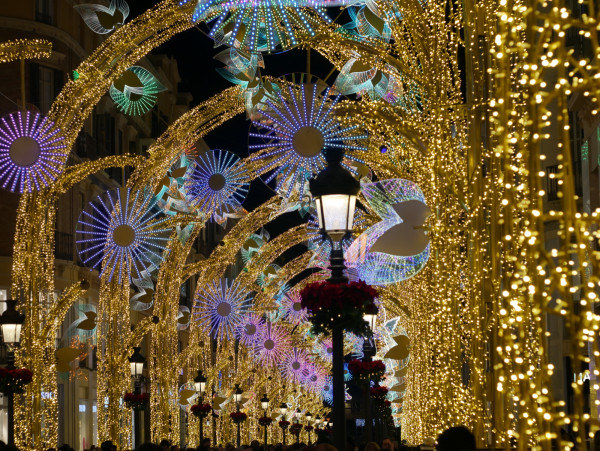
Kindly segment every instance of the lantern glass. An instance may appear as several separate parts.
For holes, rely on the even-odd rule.
[[[194,384],[196,392],[203,393],[205,392],[206,386],[206,382],[202,382],[202,381],[200,382],[194,382]]]
[[[312,416],[310,412],[307,412],[305,416],[307,420],[308,421],[310,422],[312,418]]]
[[[280,406],[280,410],[281,414],[285,415],[287,412],[288,408],[286,403],[282,403]]]
[[[315,197],[319,224],[320,228],[335,239],[339,236],[339,240],[348,231],[352,229],[353,225],[354,214],[356,203],[356,196],[343,194],[330,194]]]
[[[364,314],[363,317],[364,321],[368,323],[371,328],[371,330],[373,330],[376,316],[375,314]]]
[[[269,405],[269,400],[265,394],[261,400],[261,405],[262,409],[266,411],[268,409]]]
[[[20,343],[21,327],[23,326],[20,324],[2,324],[1,326],[3,339],[6,344],[12,345]]]
[[[130,362],[131,375],[134,377],[138,377],[142,375],[144,364],[143,362]]]

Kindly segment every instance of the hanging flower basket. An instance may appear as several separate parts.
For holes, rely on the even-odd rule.
[[[234,423],[238,424],[243,422],[246,421],[247,417],[246,413],[242,412],[232,412],[231,414],[230,412],[230,417]]]
[[[20,394],[25,392],[25,385],[29,384],[32,380],[33,373],[29,370],[25,368],[19,369],[12,369],[0,368],[0,392],[6,396],[13,394]]]
[[[260,417],[258,421],[260,426],[269,426],[273,421],[274,420],[270,417],[264,416],[266,417]]]
[[[146,407],[149,402],[150,396],[148,393],[135,394],[130,392],[124,395],[123,400],[127,408],[130,408],[136,410],[140,410]]]
[[[190,410],[193,415],[199,418],[205,418],[208,414],[212,412],[212,408],[210,404],[206,403],[202,404],[196,404],[192,406],[191,406]]]
[[[280,428],[285,430],[286,429],[290,426],[290,422],[286,420],[282,420],[278,422]]]
[[[370,388],[370,396],[377,400],[383,400],[389,391],[387,387],[383,386],[376,386]]]
[[[327,335],[334,324],[343,326],[346,331],[362,336],[371,336],[371,331],[369,326],[362,317],[366,313],[376,314],[378,309],[374,302],[378,292],[364,282],[333,283],[328,281],[319,281],[307,285],[301,292],[301,306],[309,311],[310,315],[309,319],[312,325],[312,332],[316,334],[322,333]]]
[[[313,426],[309,425],[306,425],[304,428],[304,429],[306,432],[310,432],[314,430]]]
[[[360,360],[354,359],[349,362],[348,367],[353,376],[362,381],[367,381],[372,380],[376,382],[380,381],[383,377],[385,373],[386,367],[383,361],[377,360],[370,362],[364,362]]]
[[[299,435],[303,428],[303,426],[302,425],[298,423],[295,423],[290,426],[290,433],[297,436]]]

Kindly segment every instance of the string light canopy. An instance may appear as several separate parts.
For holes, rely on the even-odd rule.
[[[244,49],[253,52],[261,51],[272,52],[278,48],[287,49],[298,44],[300,36],[314,36],[316,27],[320,24],[332,22],[323,6],[343,6],[347,1],[307,0],[282,0],[275,2],[264,0],[257,1],[241,0],[233,2],[224,0],[182,0],[178,3],[182,6],[198,1],[192,15],[192,21],[196,23],[202,21],[207,23],[212,22],[208,35],[215,40],[216,45],[226,45],[231,47]],[[305,13],[302,8],[311,7],[313,14]]]
[[[368,135],[356,125],[343,126],[335,116],[334,109],[340,99],[339,95],[333,96],[330,88],[318,82],[296,86],[289,86],[278,93],[276,101],[267,100],[268,109],[262,111],[258,120],[253,121],[253,129],[250,133],[251,143],[248,148],[255,152],[250,158],[262,165],[266,173],[265,180],[267,184],[274,182],[276,191],[282,196],[288,198],[296,189],[301,199],[305,195],[307,181],[325,167],[325,159],[323,151],[329,149],[339,149],[349,151],[346,158],[362,163],[351,151],[358,150],[366,151]],[[341,163],[352,172],[356,173],[354,168]]]
[[[251,298],[248,293],[238,281],[233,281],[230,285],[227,279],[223,279],[218,281],[213,280],[212,282],[205,286],[204,290],[197,291],[199,297],[195,299],[193,312],[194,318],[203,329],[209,332],[211,336],[221,339],[229,339],[234,333],[243,320],[251,306]]]
[[[163,258],[162,254],[169,239],[170,228],[164,226],[165,219],[156,205],[154,196],[125,188],[107,191],[99,196],[82,211],[76,227],[76,244],[80,258],[84,265],[99,269],[103,276],[106,272],[110,281],[116,273],[120,284],[125,276],[141,279],[155,269]]]
[[[242,204],[246,197],[249,187],[249,175],[246,167],[236,154],[223,150],[212,150],[201,154],[192,166],[192,171],[187,178],[185,185],[186,195],[195,209],[205,212],[212,212],[212,219],[219,223],[224,223],[228,217],[241,216],[244,212]]]
[[[108,93],[122,113],[135,116],[146,114],[156,103],[158,93],[166,90],[165,86],[162,85],[151,72],[144,68],[139,66],[133,66],[125,71],[111,86]]]
[[[66,144],[59,128],[51,121],[38,113],[28,111],[24,112],[20,111],[3,116],[0,121],[0,182],[2,187],[12,192],[22,193],[37,190],[47,186],[55,180],[63,171],[67,157]]]

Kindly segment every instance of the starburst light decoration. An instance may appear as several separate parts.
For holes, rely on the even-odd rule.
[[[76,228],[76,242],[78,253],[84,265],[99,269],[102,275],[107,274],[109,281],[117,273],[119,284],[125,277],[141,279],[158,266],[169,237],[170,229],[164,226],[165,219],[161,214],[160,209],[156,208],[153,196],[124,188],[107,191],[100,195],[81,212]]]
[[[283,326],[274,325],[268,321],[256,341],[253,350],[256,361],[261,364],[272,365],[278,364],[289,350],[291,343],[289,332]]]
[[[301,382],[307,389],[316,393],[319,393],[322,389],[327,376],[328,372],[325,368],[320,365],[313,363],[307,363],[302,371],[302,378]]]
[[[230,217],[241,217],[245,212],[241,205],[246,197],[249,187],[249,175],[245,165],[240,160],[239,156],[224,150],[212,150],[201,154],[195,162],[185,184],[186,195],[190,200],[191,204],[199,211],[210,213],[215,221],[222,224]]]
[[[327,23],[331,22],[323,6],[340,6],[347,3],[343,0],[334,1],[322,0],[281,0],[274,2],[267,0],[239,0],[235,1],[217,0],[182,0],[178,3],[183,6],[189,3],[198,2],[191,18],[194,23],[202,21],[207,23],[214,22],[210,29],[209,36],[214,39],[217,45],[226,45],[252,51],[272,51],[279,47],[286,49],[298,44],[299,35],[315,36],[315,25],[323,21]],[[301,10],[305,7],[311,7],[315,14],[306,14]]]
[[[87,26],[97,34],[107,34],[115,30],[119,26],[123,25],[130,12],[128,4],[123,0],[111,0],[108,7],[97,4],[88,4],[74,5],[75,10],[80,14]]]
[[[301,296],[297,290],[293,290],[287,292],[282,298],[282,306],[284,310],[284,314],[287,321],[294,325],[299,325],[306,322],[308,317],[308,313],[307,309],[301,307]]]
[[[158,93],[167,90],[156,78],[153,74],[143,67],[137,66],[133,66],[124,72],[111,86],[109,90],[109,94],[121,112],[125,114],[136,116],[145,114],[155,105]]]
[[[316,351],[319,356],[324,360],[328,362],[332,362],[333,349],[332,338],[324,338],[317,343],[316,347]]]
[[[242,344],[248,347],[253,347],[264,329],[265,323],[264,319],[256,313],[250,313],[243,318],[236,327],[236,336]]]
[[[68,155],[62,134],[52,121],[37,113],[28,111],[24,112],[19,111],[2,117],[0,124],[0,182],[4,188],[12,192],[29,192],[40,189],[52,183],[63,170]]]
[[[266,174],[265,183],[275,182],[277,192],[284,197],[290,197],[294,189],[298,189],[300,200],[304,197],[308,180],[326,166],[323,150],[331,148],[341,148],[347,151],[346,158],[360,162],[362,161],[353,156],[351,150],[367,150],[367,134],[356,125],[342,126],[333,113],[335,106],[340,99],[339,95],[331,97],[331,89],[319,83],[291,86],[279,93],[276,102],[266,100],[269,108],[261,113],[261,119],[253,121],[254,131],[249,132],[253,142],[248,148],[256,152],[250,159],[261,163]],[[354,169],[344,164],[351,172],[356,173]]]
[[[232,336],[238,327],[243,321],[251,306],[252,299],[249,292],[245,291],[243,287],[239,282],[235,281],[229,284],[227,279],[222,279],[206,285],[204,290],[200,291],[199,297],[194,302],[193,317],[205,331],[209,332],[213,337],[221,339],[227,339]]]
[[[303,377],[303,372],[305,367],[309,361],[306,351],[294,347],[285,357],[279,365],[282,376],[286,380],[293,383],[298,383],[302,381]]]

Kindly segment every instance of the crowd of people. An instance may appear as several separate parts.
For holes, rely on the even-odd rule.
[[[172,444],[167,440],[162,440],[159,444],[145,443],[137,447],[135,451],[337,451],[328,434],[322,433],[317,435],[317,439],[314,443],[308,444],[300,442],[287,445],[279,444],[263,446],[258,440],[253,440],[250,444],[237,447],[230,443],[222,445],[212,446],[211,438],[204,438],[199,446],[195,448],[191,447],[183,448]],[[449,428],[439,435],[435,447],[437,451],[473,451],[477,448],[474,435],[464,426]],[[419,447],[409,447],[396,441],[392,438],[386,438],[380,443],[372,442],[356,444],[348,437],[347,451],[413,451],[418,450],[425,451],[434,449],[434,443],[426,443]],[[98,449],[94,444],[87,451],[117,451],[117,446],[111,441],[104,441]],[[16,447],[8,445],[0,441],[0,451],[20,451]],[[75,451],[69,445],[63,444],[58,450],[50,448],[46,451]]]

